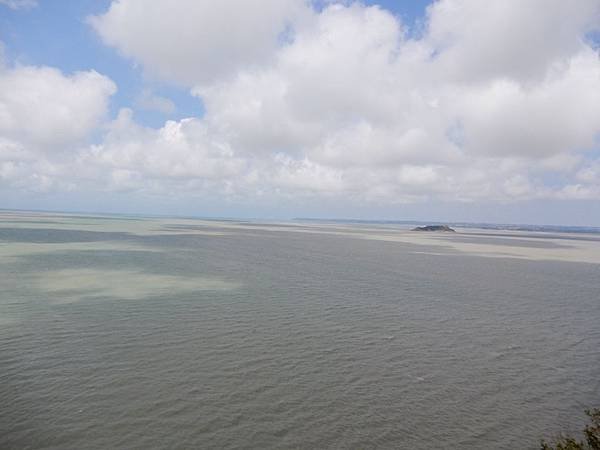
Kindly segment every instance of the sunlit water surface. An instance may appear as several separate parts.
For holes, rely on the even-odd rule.
[[[582,428],[584,409],[600,405],[600,243],[598,237],[515,233],[505,234],[463,232],[452,235],[425,235],[388,227],[238,223],[167,219],[103,218],[4,213],[0,215],[0,449],[217,448],[458,448],[471,449],[536,448],[540,438]]]

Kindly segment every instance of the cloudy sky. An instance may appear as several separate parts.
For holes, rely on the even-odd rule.
[[[380,0],[359,2],[319,0],[83,0],[76,2],[41,0],[0,0],[0,208],[147,213],[266,218],[329,217],[600,225],[600,0]]]

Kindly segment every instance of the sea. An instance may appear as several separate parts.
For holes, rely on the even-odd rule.
[[[578,434],[586,422],[584,410],[600,406],[600,234],[460,229],[455,233],[415,232],[406,224],[275,222],[14,212],[0,212],[0,449],[9,449],[499,449],[533,449],[563,432]]]

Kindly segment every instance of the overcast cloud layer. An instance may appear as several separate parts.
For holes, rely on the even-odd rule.
[[[107,12],[86,19],[100,40],[143,70],[146,77],[186,88],[205,106],[204,116],[165,122],[161,128],[150,128],[136,122],[135,107],[169,112],[176,108],[171,100],[145,92],[134,105],[111,118],[108,113],[109,98],[118,90],[117,81],[92,70],[66,74],[55,68],[8,63],[0,64],[0,182],[6,188],[31,191],[68,190],[108,191],[230,200],[242,202],[337,201],[349,204],[393,205],[410,202],[508,202],[538,199],[600,200],[600,57],[588,33],[600,30],[600,0],[441,0],[431,5],[420,27],[410,30],[395,16],[381,8],[354,3],[332,4],[320,8],[300,0],[152,0],[115,0]],[[11,7],[34,6],[35,2],[3,2]]]

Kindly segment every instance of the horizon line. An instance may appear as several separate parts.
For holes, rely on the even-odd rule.
[[[154,213],[94,211],[47,209],[36,209],[4,208],[0,207],[0,214],[9,212],[21,213],[57,214],[72,215],[82,215],[90,217],[99,216],[107,216],[141,218],[164,218],[223,221],[253,221],[276,222],[307,222],[371,224],[406,224],[425,225],[423,224],[438,225],[443,224],[468,228],[481,228],[506,227],[515,231],[519,231],[519,227],[524,231],[537,231],[533,228],[543,231],[575,231],[600,233],[600,226],[588,225],[571,225],[549,224],[520,223],[453,220],[434,220],[375,218],[370,219],[341,217],[342,218],[328,217],[303,217],[299,216],[286,218],[262,217],[222,216],[178,214],[162,214]]]

